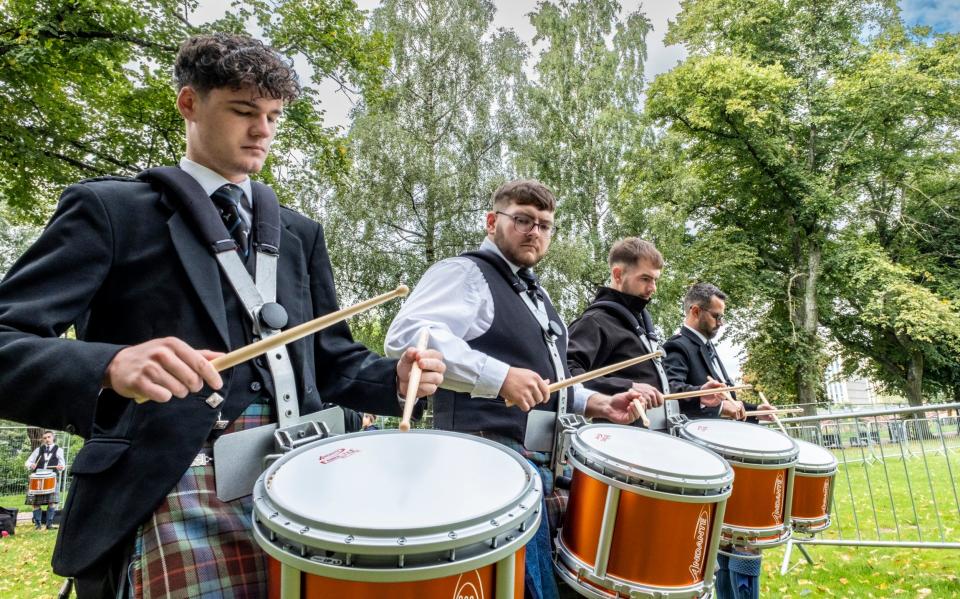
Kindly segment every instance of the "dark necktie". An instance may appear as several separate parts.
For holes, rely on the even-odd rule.
[[[249,243],[250,227],[240,210],[240,202],[245,200],[245,194],[241,188],[232,184],[225,184],[219,188],[210,196],[218,209],[225,225],[232,238],[238,243],[238,250],[245,259],[249,252]]]
[[[538,278],[537,277],[530,268],[524,267],[519,270],[517,274],[522,281],[526,284],[527,288],[526,293],[535,303],[539,296]]]

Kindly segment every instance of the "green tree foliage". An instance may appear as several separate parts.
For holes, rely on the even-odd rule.
[[[525,127],[516,150],[517,171],[523,176],[537,178],[552,188],[559,198],[558,219],[560,229],[543,267],[543,280],[564,316],[573,317],[607,276],[606,255],[611,243],[621,232],[612,212],[622,191],[628,155],[642,128],[643,65],[647,55],[645,38],[651,25],[640,11],[621,17],[621,6],[616,0],[541,1],[530,17],[535,30],[534,47],[542,46],[534,68],[537,77],[521,91]]]
[[[516,127],[514,91],[523,77],[524,48],[512,32],[490,31],[495,8],[486,0],[389,0],[373,13],[372,30],[392,40],[393,51],[382,97],[367,96],[355,112],[349,138],[357,176],[336,196],[327,219],[329,240],[341,287],[348,297],[358,298],[378,294],[402,281],[413,285],[433,262],[475,247],[484,236],[483,219],[491,193],[510,169],[504,161],[508,141]],[[382,336],[398,306],[394,303],[353,329],[373,347],[382,346]]]
[[[208,31],[243,31],[252,22],[260,24],[265,36],[289,55],[305,58],[317,82],[326,75],[368,91],[377,86],[385,57],[383,41],[362,33],[363,17],[351,0],[238,2],[230,13],[215,22],[198,25],[190,20],[199,3],[174,0],[8,0],[0,17],[0,162],[0,210],[16,221],[43,222],[63,186],[83,178],[107,174],[131,175],[145,168],[175,162],[184,152],[183,122],[175,107],[171,78],[173,57],[181,41],[191,34]],[[321,126],[321,99],[308,87],[302,101],[290,107],[263,180],[281,183],[279,192],[288,202],[293,198],[284,185],[300,190],[321,180],[329,187],[348,169],[346,150],[336,131]]]
[[[936,59],[923,41],[903,36],[894,2],[849,0],[839,2],[690,0],[670,29],[667,42],[685,43],[691,58],[653,83],[648,104],[649,113],[682,138],[690,168],[700,183],[700,196],[686,206],[695,229],[724,231],[724,238],[752,249],[761,268],[750,303],[758,321],[746,335],[749,354],[746,370],[777,397],[793,397],[812,408],[818,397],[823,360],[822,325],[834,306],[822,283],[839,232],[852,223],[880,232],[872,218],[894,218],[901,207],[895,202],[906,188],[890,190],[891,181],[910,182],[903,163],[930,156],[944,121],[928,122],[934,103],[946,110],[956,99],[946,100],[954,74],[939,86],[930,84],[951,61]],[[927,81],[906,74],[923,66],[930,71]],[[892,69],[888,76],[900,84],[891,89],[879,75]],[[888,143],[892,129],[903,130],[900,142]],[[925,108],[917,96],[930,96]]]

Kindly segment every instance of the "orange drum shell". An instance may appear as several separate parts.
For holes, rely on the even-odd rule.
[[[29,480],[29,492],[33,494],[43,494],[52,493],[56,488],[56,484],[57,480],[55,475],[51,476],[40,476],[32,473]]]
[[[716,503],[689,503],[656,498],[621,490],[607,569],[607,575],[645,585],[664,587],[683,587],[702,582],[706,568]],[[608,485],[576,469],[574,473],[562,533],[563,544],[582,561],[594,567],[604,511]]]
[[[829,503],[831,486],[834,480],[835,474],[815,476],[797,471],[795,474],[792,513],[793,518],[813,519],[826,518],[829,514],[830,508]]]
[[[730,461],[735,474],[733,491],[727,503],[723,524],[735,527],[750,529],[775,528],[783,526],[789,469],[768,469],[752,468]]]
[[[496,563],[481,568],[456,575],[418,581],[390,582],[361,582],[336,579],[301,572],[301,599],[382,599],[388,597],[392,599],[488,599],[494,596]],[[268,599],[281,599],[280,581],[281,565],[279,561],[268,557],[269,586]],[[523,599],[524,589],[524,566],[525,550],[522,546],[514,555],[516,571],[513,598]],[[389,571],[384,571],[383,578],[389,578]]]

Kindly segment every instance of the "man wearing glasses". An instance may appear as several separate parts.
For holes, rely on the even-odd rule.
[[[672,393],[734,385],[718,355],[713,341],[723,323],[726,295],[714,285],[700,282],[690,287],[683,299],[684,321],[679,332],[670,338],[663,346],[667,353],[664,364]],[[754,411],[758,406],[737,400],[735,394],[725,398],[721,393],[680,401],[680,411],[692,419],[725,417],[746,420],[746,411]]]
[[[397,315],[386,335],[385,350],[388,355],[398,354],[426,328],[430,331],[430,348],[442,351],[447,368],[443,384],[434,397],[434,428],[470,433],[501,443],[521,453],[540,468],[551,526],[555,531],[566,497],[554,493],[551,453],[558,410],[628,424],[639,416],[631,404],[635,397],[644,401],[639,392],[631,390],[611,396],[590,391],[578,385],[550,395],[547,383],[566,376],[567,330],[532,270],[546,254],[553,236],[556,201],[553,193],[538,181],[519,180],[505,183],[495,191],[485,221],[487,235],[478,250],[440,261],[427,271]],[[534,542],[526,547],[529,596],[553,597],[557,594],[549,558],[549,540],[545,521]]]
[[[712,342],[723,323],[726,295],[717,287],[708,283],[695,283],[686,293],[683,300],[685,319],[679,333],[670,338],[664,346],[667,353],[664,364],[672,392],[678,392],[710,388],[733,384]],[[760,560],[755,550],[736,548],[732,552],[746,557],[729,557],[719,554],[716,574],[716,594],[719,599],[756,599],[759,595]],[[748,411],[757,410],[757,405],[739,401],[732,392],[730,397],[716,394],[680,401],[681,412],[692,419],[725,417],[746,420]]]

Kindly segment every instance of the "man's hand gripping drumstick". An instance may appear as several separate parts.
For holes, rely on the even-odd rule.
[[[418,390],[421,380],[422,370],[418,362],[413,362],[410,369],[409,378],[404,404],[402,419],[399,425],[399,430],[403,431],[407,431],[411,428],[410,421],[412,414],[418,395]],[[415,349],[418,354],[426,350],[429,339],[429,328],[424,328],[421,332]]]
[[[275,348],[314,333],[387,301],[407,295],[409,289],[403,284],[394,290],[299,325],[226,354],[203,349],[198,351],[179,339],[171,337],[152,340],[125,348],[116,354],[105,370],[102,387],[113,390],[121,396],[133,398],[139,403],[150,400],[160,402],[167,402],[173,397],[183,398],[202,389],[204,382],[217,391],[223,384],[219,372],[265,353]],[[411,348],[405,353],[397,367],[398,377],[403,384],[407,380],[410,366],[416,358],[416,352]],[[431,361],[420,366],[425,370],[437,370],[432,360],[441,358],[437,351],[435,355],[421,356]],[[433,376],[423,380],[428,388],[433,384]]]

